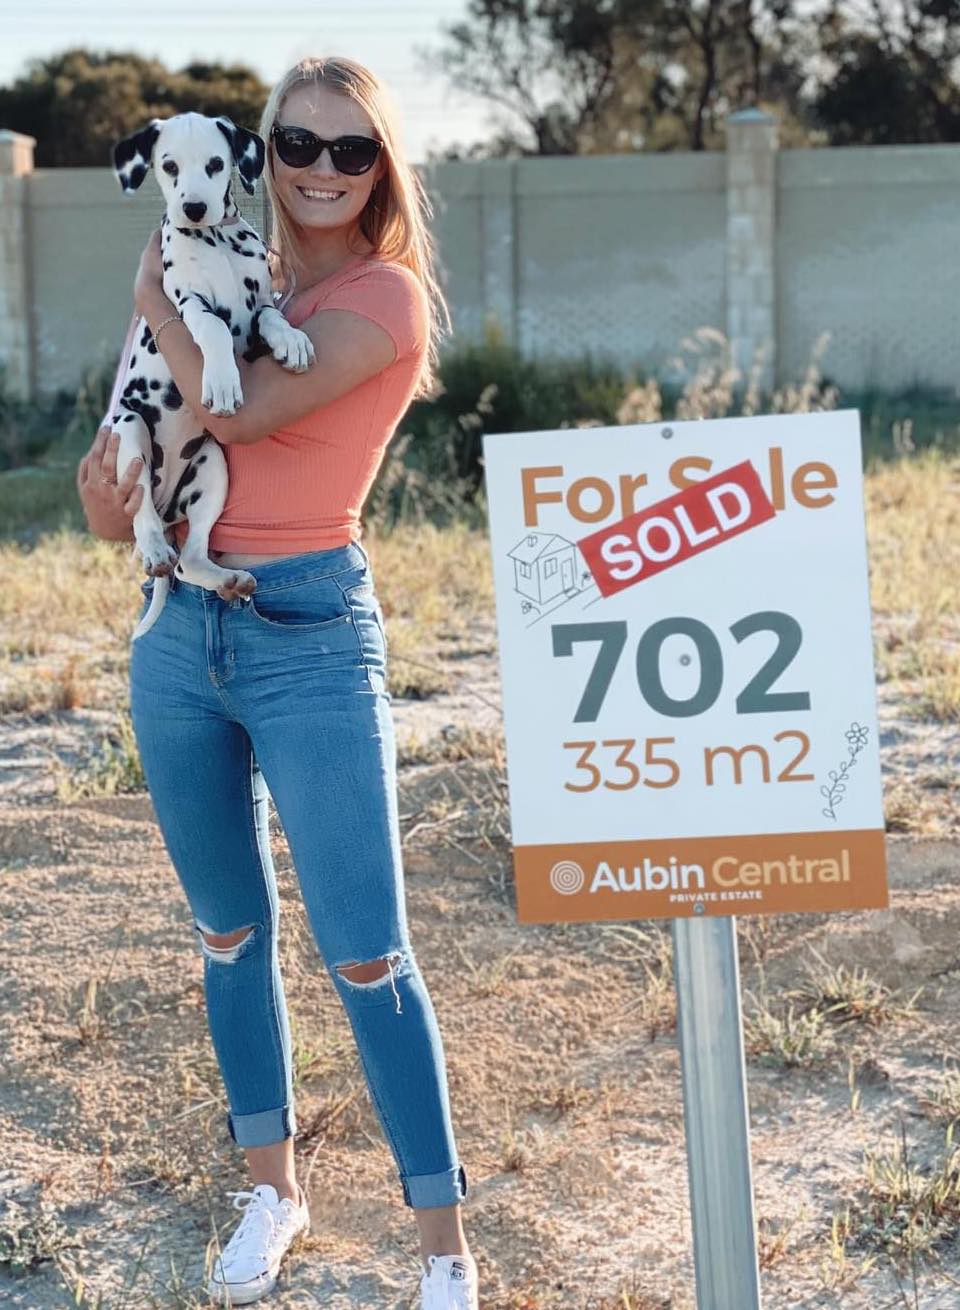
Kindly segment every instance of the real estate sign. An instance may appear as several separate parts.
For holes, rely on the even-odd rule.
[[[844,411],[488,435],[484,439],[519,920],[536,922],[841,910],[888,905],[858,412]]]

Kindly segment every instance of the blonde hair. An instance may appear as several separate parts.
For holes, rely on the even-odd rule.
[[[281,78],[270,93],[260,119],[259,132],[267,147],[263,177],[272,212],[271,243],[280,262],[273,266],[274,288],[291,292],[297,274],[305,268],[304,249],[298,229],[275,190],[272,130],[285,98],[294,87],[304,82],[322,85],[351,97],[368,115],[375,133],[384,143],[381,153],[387,166],[355,224],[379,258],[403,264],[418,277],[427,294],[429,309],[429,334],[423,364],[413,399],[434,394],[438,386],[437,371],[441,312],[447,331],[452,326],[448,307],[434,272],[435,252],[428,221],[434,212],[421,180],[399,149],[399,122],[384,85],[364,65],[344,57],[311,57],[302,59]]]

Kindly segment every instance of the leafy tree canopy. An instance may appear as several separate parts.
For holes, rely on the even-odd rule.
[[[47,59],[30,61],[26,73],[9,86],[0,88],[0,126],[36,137],[36,166],[110,166],[114,142],[143,127],[153,117],[165,118],[186,111],[228,116],[237,124],[256,131],[269,90],[256,73],[245,66],[194,62],[179,71],[171,71],[159,60],[145,58],[133,52],[93,52],[77,47]]]

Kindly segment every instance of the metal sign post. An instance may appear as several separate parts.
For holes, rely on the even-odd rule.
[[[743,1049],[735,917],[672,920],[672,926],[685,1125],[698,1310],[760,1310],[761,1302],[753,1202],[746,1079]]]

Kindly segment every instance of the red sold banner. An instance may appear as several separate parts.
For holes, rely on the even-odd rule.
[[[609,596],[637,582],[644,580],[774,518],[776,513],[751,462],[746,460],[578,540],[578,545],[603,596]]]

